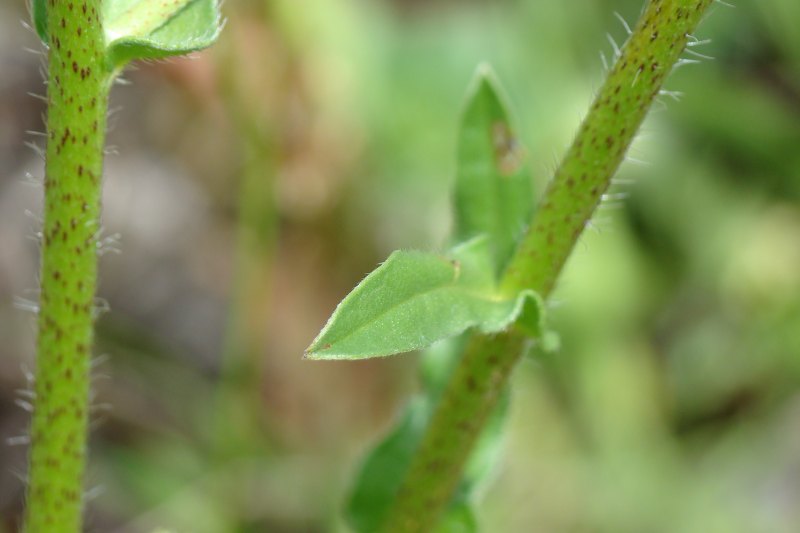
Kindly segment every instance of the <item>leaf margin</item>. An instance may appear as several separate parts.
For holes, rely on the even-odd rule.
[[[362,280],[338,305],[323,328],[304,353],[304,358],[312,360],[355,360],[389,356],[425,348],[441,340],[454,337],[472,328],[486,334],[493,334],[505,330],[522,317],[530,315],[523,324],[523,330],[530,335],[540,331],[538,324],[544,314],[544,304],[541,298],[531,290],[525,290],[511,297],[502,297],[497,291],[492,278],[491,265],[488,258],[487,237],[483,235],[453,248],[449,257],[414,250],[393,252],[388,258]],[[391,292],[392,288],[379,285],[373,294],[365,293],[385,275],[389,284],[396,280],[389,274],[399,260],[412,256],[432,262],[438,261],[440,266],[452,269],[452,285],[435,286],[425,291],[433,291],[441,289],[457,290],[463,293],[462,305],[483,306],[482,310],[476,312],[472,308],[473,315],[456,326],[446,327],[433,338],[423,338],[418,342],[405,342],[402,346],[380,349],[342,351],[341,347],[335,346],[354,333],[350,332],[344,335],[332,336],[331,332],[341,325],[341,317],[353,312],[362,299],[369,298],[380,300],[382,296],[379,291],[385,289]],[[383,311],[353,329],[364,329],[390,311]],[[425,293],[412,293],[409,299],[393,306],[403,305]],[[415,317],[416,324],[403,324],[412,329],[425,320]],[[474,286],[457,286],[469,280]]]

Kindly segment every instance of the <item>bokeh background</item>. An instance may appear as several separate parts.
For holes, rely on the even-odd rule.
[[[404,401],[416,388],[416,354],[365,362],[306,363],[300,357],[340,298],[394,248],[440,249],[450,228],[449,191],[454,173],[455,133],[463,97],[477,63],[490,61],[506,89],[537,185],[543,188],[603,78],[600,54],[613,55],[606,33],[621,44],[626,31],[614,13],[634,23],[641,0],[267,0],[230,0],[223,5],[227,23],[219,45],[190,59],[135,65],[113,91],[104,200],[105,247],[98,304],[111,309],[98,321],[87,528],[99,532],[347,532],[340,513],[351,474],[365,448],[390,425]],[[575,250],[552,302],[552,326],[562,335],[560,351],[522,364],[514,377],[513,404],[502,462],[478,509],[486,532],[788,532],[800,529],[800,33],[798,0],[738,0],[733,8],[717,5],[696,35],[712,42],[693,49],[715,58],[678,69],[666,85],[683,96],[658,103],[618,175],[617,196],[604,204]],[[34,317],[24,309],[35,302],[41,159],[24,143],[41,141],[43,103],[27,93],[43,93],[41,45],[21,23],[27,16],[24,1],[0,0],[0,439],[0,531],[16,531],[23,499],[26,446],[18,444],[30,416],[18,403],[34,361]]]

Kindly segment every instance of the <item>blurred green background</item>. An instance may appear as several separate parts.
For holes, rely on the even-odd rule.
[[[300,357],[340,298],[394,248],[441,249],[450,227],[449,190],[454,173],[455,135],[463,95],[477,63],[490,60],[504,84],[539,188],[544,186],[603,78],[599,52],[613,55],[605,32],[621,43],[626,34],[614,11],[632,24],[642,7],[641,0],[307,0],[229,1],[223,6],[227,22],[219,45],[190,59],[136,65],[113,90],[103,216],[109,247],[101,262],[100,295],[111,309],[98,322],[87,529],[100,532],[347,532],[340,513],[350,474],[369,445],[386,428],[416,385],[414,355],[354,363],[305,363]],[[800,529],[800,36],[798,0],[761,0],[714,7],[696,36],[713,42],[693,49],[715,59],[679,68],[666,85],[684,96],[656,105],[624,165],[614,192],[628,195],[603,205],[576,249],[552,301],[552,320],[563,341],[559,352],[523,363],[514,377],[513,405],[503,461],[478,511],[486,532],[792,532]],[[41,176],[43,164],[24,143],[38,140],[44,104],[26,93],[44,93],[38,40],[19,23],[28,17],[22,1],[0,0],[0,439],[0,531],[16,531],[23,499],[26,446],[19,444],[30,415],[16,404],[34,362],[34,318],[20,308],[36,300],[37,230],[41,191],[24,176]]]

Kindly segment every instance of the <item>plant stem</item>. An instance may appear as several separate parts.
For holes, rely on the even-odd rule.
[[[501,283],[503,291],[513,294],[522,289],[532,289],[545,298],[549,295],[571,250],[601,199],[661,86],[684,50],[687,42],[712,0],[651,0],[608,75],[578,133],[547,189],[528,230],[514,254]],[[388,532],[431,532],[449,502],[460,480],[465,462],[523,351],[525,340],[520,332],[512,331],[492,337],[474,335],[446,390],[402,485],[384,528]]]
[[[400,488],[385,531],[432,531],[438,517],[461,479],[463,467],[470,455],[474,443],[494,410],[517,359],[508,355],[522,353],[525,337],[515,332],[496,336],[474,335],[466,347],[461,361],[456,368],[432,418],[422,444]],[[441,508],[425,517],[425,514],[436,505]]]
[[[606,79],[576,137],[550,184],[527,233],[509,266],[502,284],[504,289],[514,291],[531,287],[545,297],[551,290],[572,248],[601,199],[661,86],[685,48],[688,38],[713,0],[652,0],[645,11]]]
[[[83,484],[86,461],[91,348],[93,341],[94,301],[97,273],[96,245],[99,223],[105,120],[110,78],[104,59],[104,37],[100,17],[100,0],[49,1],[47,7],[49,35],[49,75],[44,220],[40,277],[41,290],[39,311],[35,393],[36,397],[32,423],[29,478],[25,527],[28,533],[80,532],[82,528]]]
[[[274,155],[270,133],[263,124],[259,115],[247,110],[247,97],[235,85],[235,68],[243,66],[228,56],[226,64],[234,66],[223,73],[226,103],[235,128],[239,135],[243,163],[237,206],[239,210],[235,250],[235,272],[222,357],[217,406],[219,419],[217,433],[225,438],[219,440],[218,447],[245,446],[263,452],[270,442],[264,424],[263,408],[260,396],[263,367],[262,352],[267,343],[267,329],[265,325],[271,303],[270,297],[272,286],[272,264],[275,252],[277,228],[277,214],[275,206],[271,173],[274,169]]]

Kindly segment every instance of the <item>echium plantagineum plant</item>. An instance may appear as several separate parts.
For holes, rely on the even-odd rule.
[[[479,72],[464,112],[460,131],[454,200],[455,225],[451,248],[445,254],[397,250],[343,300],[305,354],[310,359],[358,359],[378,357],[430,347],[422,358],[422,391],[411,400],[393,430],[369,454],[355,480],[345,513],[350,523],[358,533],[387,532],[476,531],[477,523],[471,506],[476,486],[491,470],[505,410],[509,376],[519,360],[535,345],[546,348],[552,335],[545,330],[545,303],[571,250],[601,200],[645,116],[686,47],[700,42],[691,35],[714,0],[650,0],[621,48],[573,142],[536,205],[516,137],[495,81],[485,68]]]
[[[41,247],[40,292],[33,417],[30,432],[29,469],[24,528],[28,533],[74,533],[81,532],[88,430],[90,373],[97,276],[97,257],[100,226],[102,173],[108,94],[113,81],[129,61],[137,59],[157,59],[183,54],[207,47],[216,40],[220,27],[218,0],[33,0],[31,8],[34,27],[48,51],[47,110],[44,218]]]

